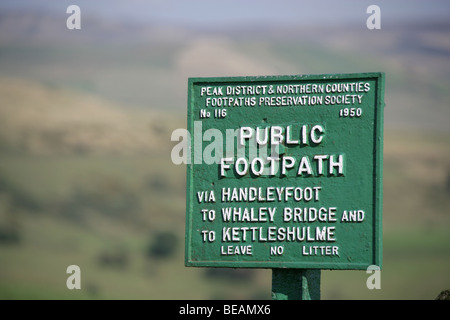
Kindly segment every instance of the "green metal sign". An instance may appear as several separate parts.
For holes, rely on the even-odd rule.
[[[188,84],[188,130],[190,134],[190,152],[187,169],[186,262],[186,266],[325,269],[366,269],[371,265],[382,266],[382,185],[384,73],[350,74],[257,77],[191,78]]]

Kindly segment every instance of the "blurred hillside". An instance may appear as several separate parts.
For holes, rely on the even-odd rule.
[[[92,95],[80,95],[66,89],[51,87],[27,80],[11,78],[0,78],[0,94],[2,101],[0,108],[0,146],[5,150],[34,154],[113,153],[123,154],[134,153],[143,154],[170,149],[169,145],[161,144],[170,134],[170,128],[174,126],[174,121],[166,114],[148,109],[145,113],[140,110],[130,108],[125,110],[118,105]]]
[[[30,79],[52,86],[102,96],[125,107],[134,106],[186,113],[186,78],[198,76],[228,76],[251,75],[341,73],[380,71],[386,72],[386,126],[408,126],[448,130],[447,120],[450,116],[448,84],[450,80],[449,43],[450,25],[448,21],[411,22],[372,32],[363,26],[359,27],[338,26],[334,28],[323,27],[310,28],[297,26],[276,28],[268,25],[254,25],[223,28],[218,27],[208,30],[161,24],[143,24],[99,20],[91,16],[83,18],[83,29],[74,31],[66,30],[64,18],[41,13],[17,11],[0,13],[0,68],[2,75]]]
[[[3,11],[0,17],[0,299],[223,299],[270,299],[271,270],[198,269],[184,268],[185,167],[172,164],[169,151],[176,144],[169,139],[173,130],[186,127],[187,77],[212,76],[339,73],[382,71],[386,73],[384,185],[384,268],[382,272],[382,290],[369,291],[365,286],[367,274],[355,271],[323,271],[323,299],[434,299],[441,290],[450,287],[450,125],[450,70],[449,21],[435,21],[404,24],[373,32],[361,27],[318,28],[257,26],[202,29],[160,24],[123,23],[83,16],[82,31],[70,31],[65,28],[65,16],[50,15],[43,11]],[[76,292],[66,289],[66,267],[72,264],[80,265],[82,272],[82,290]]]

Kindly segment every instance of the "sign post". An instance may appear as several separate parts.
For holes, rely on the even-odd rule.
[[[190,78],[188,85],[188,124],[190,153],[187,162],[187,201],[185,266],[199,267],[269,268],[273,270],[272,299],[320,299],[320,269],[367,269],[370,265],[382,266],[382,185],[384,73],[255,77]]]
[[[272,269],[272,300],[320,300],[320,277],[321,271],[312,269]]]

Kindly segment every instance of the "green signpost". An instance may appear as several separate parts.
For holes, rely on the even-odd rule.
[[[382,266],[382,186],[384,73],[350,74],[255,77],[191,78],[188,84],[188,130],[190,134],[190,152],[187,169],[187,200],[185,265],[196,267],[272,268],[272,299],[320,299],[320,269],[367,269],[370,265]]]

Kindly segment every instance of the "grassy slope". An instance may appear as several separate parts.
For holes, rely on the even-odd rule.
[[[3,157],[2,166],[10,169],[7,176],[23,190],[43,203],[39,212],[29,213],[14,209],[22,238],[18,244],[0,244],[1,257],[0,292],[2,298],[26,297],[37,298],[136,298],[146,299],[191,297],[196,298],[226,297],[238,291],[240,299],[256,297],[258,292],[270,293],[270,271],[264,270],[257,272],[253,286],[237,281],[231,284],[220,279],[211,281],[204,277],[204,269],[188,269],[183,267],[184,200],[182,193],[162,192],[156,200],[157,190],[144,190],[144,177],[157,171],[167,177],[173,177],[174,184],[184,173],[184,169],[162,161],[150,168],[144,158],[133,156],[117,158],[68,156],[60,157],[28,157],[25,161],[20,155]],[[324,299],[346,298],[351,299],[369,298],[396,299],[432,299],[450,279],[447,271],[450,266],[450,237],[448,233],[449,219],[444,212],[449,205],[448,197],[434,203],[426,187],[420,188],[409,182],[413,178],[421,179],[416,174],[406,171],[386,175],[385,183],[384,234],[384,268],[382,272],[382,291],[370,291],[365,288],[366,274],[360,271],[324,271],[322,285]],[[122,182],[138,196],[139,209],[122,217],[107,217],[104,212],[92,211],[81,220],[71,220],[54,208],[51,201],[64,201],[65,195],[59,190],[72,190],[74,182],[74,171],[88,174],[77,181],[78,185],[88,188],[99,183],[97,178],[110,169],[109,178]],[[173,230],[180,236],[175,254],[166,260],[156,261],[146,258],[146,250],[152,233],[160,230]],[[117,247],[124,249],[129,256],[127,268],[121,269],[99,265],[98,258],[101,253]],[[65,287],[65,268],[71,264],[77,264],[82,268],[83,290],[79,292],[69,292]],[[400,155],[388,150],[386,154],[385,172],[395,169],[390,165],[392,159]],[[54,180],[47,174],[56,167],[73,168],[67,172],[62,171]],[[420,152],[411,154],[419,160],[407,162],[418,167],[427,167],[427,162],[420,159]],[[395,149],[395,143],[407,145],[407,140],[399,139],[395,142],[386,139],[387,150]],[[398,196],[414,199],[414,208],[404,207]],[[46,192],[35,187],[33,183],[25,184],[25,179],[35,183],[45,181]],[[440,146],[433,140],[423,139],[421,147]],[[443,193],[448,192],[444,183],[435,185],[436,190]],[[385,192],[394,187],[403,190],[399,193]],[[193,297],[191,290],[194,286],[202,289],[196,290]],[[426,180],[428,176],[424,171],[422,178]],[[450,161],[448,156],[440,161]],[[148,196],[154,200],[146,202]]]
[[[149,299],[270,298],[271,270],[257,270],[243,278],[238,275],[207,276],[206,270],[185,268],[183,264],[185,193],[184,167],[174,166],[170,160],[170,134],[176,127],[184,127],[184,111],[173,117],[130,109],[126,110],[85,93],[105,94],[117,101],[126,101],[143,87],[131,88],[123,79],[141,75],[135,81],[157,93],[150,103],[163,106],[184,102],[184,85],[175,79],[184,78],[186,59],[196,57],[196,63],[201,64],[205,58],[197,55],[205,45],[197,43],[174,54],[166,55],[167,51],[137,51],[135,59],[126,59],[127,52],[114,51],[104,65],[100,62],[106,51],[90,51],[89,59],[77,61],[75,51],[48,55],[54,48],[39,48],[37,53],[27,54],[28,48],[2,49],[2,73],[45,82],[0,80],[2,121],[0,176],[0,231],[10,228],[18,231],[19,241],[0,242],[0,298]],[[449,134],[397,129],[387,125],[385,140],[384,195],[384,268],[382,272],[382,291],[369,291],[365,285],[367,274],[361,271],[323,271],[323,299],[432,299],[450,283],[449,198]],[[351,72],[389,69],[387,97],[397,104],[392,112],[386,109],[387,123],[396,124],[398,119],[417,125],[423,119],[427,126],[439,117],[438,128],[446,121],[448,94],[441,92],[436,95],[437,82],[429,86],[431,93],[424,92],[425,80],[406,81],[408,74],[376,59],[352,57],[342,53],[325,53],[319,47],[279,44],[272,46],[257,43],[235,44],[221,41],[217,46],[257,72],[257,62],[271,64],[261,69],[281,73]],[[148,259],[147,252],[157,233],[170,230],[179,236],[173,254],[165,259]],[[82,291],[70,291],[65,287],[66,267],[77,263],[82,269]],[[239,65],[224,65],[211,60],[205,70],[243,72],[247,71]],[[98,260],[105,255],[115,255],[126,252],[126,265],[102,264]],[[147,101],[145,94],[132,102]],[[423,100],[432,108],[421,110]],[[77,94],[62,88],[81,90]],[[92,114],[88,119],[76,115]],[[17,69],[17,60],[25,62]],[[403,110],[411,110],[406,119]],[[61,135],[67,140],[53,140]]]

